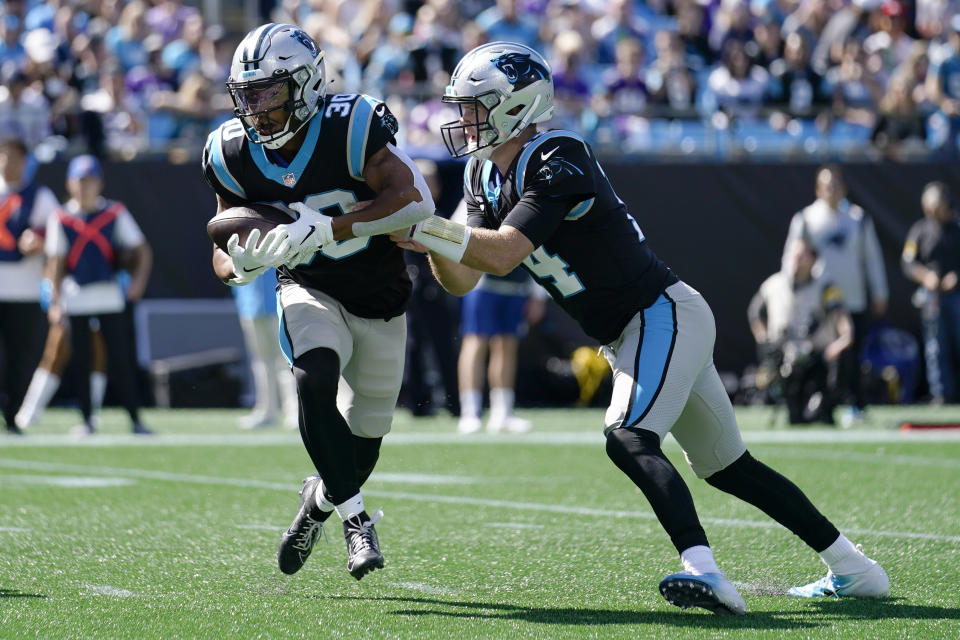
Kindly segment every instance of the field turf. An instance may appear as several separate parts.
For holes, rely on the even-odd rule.
[[[364,490],[368,510],[382,508],[386,516],[377,526],[387,566],[357,582],[345,571],[346,552],[338,522],[328,528],[329,544],[321,542],[300,574],[285,577],[275,567],[276,546],[297,507],[299,481],[312,470],[297,434],[280,428],[243,432],[234,427],[239,411],[147,411],[146,420],[161,436],[134,439],[121,413],[108,410],[100,435],[78,441],[66,435],[77,413],[57,409],[25,437],[0,436],[0,638],[524,638],[917,638],[960,639],[960,432],[938,432],[905,436],[893,428],[902,420],[960,421],[960,407],[938,409],[872,409],[867,423],[848,430],[768,428],[769,409],[739,411],[750,452],[794,480],[845,533],[884,565],[893,582],[889,600],[795,599],[782,595],[788,587],[818,579],[826,570],[815,554],[756,510],[694,479],[671,438],[664,449],[688,480],[719,563],[747,599],[748,615],[731,619],[672,607],[657,592],[658,579],[681,568],[675,552],[643,497],[604,455],[600,411],[525,411],[536,429],[526,436],[455,436],[452,418],[418,419],[399,412],[376,471]]]

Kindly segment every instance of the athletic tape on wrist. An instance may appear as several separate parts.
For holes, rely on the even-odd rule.
[[[416,225],[412,238],[430,250],[455,262],[459,263],[462,259],[467,247],[471,231],[469,227],[437,216],[433,216]]]

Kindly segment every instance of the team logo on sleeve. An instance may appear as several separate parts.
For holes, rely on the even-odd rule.
[[[536,175],[537,179],[545,181],[548,185],[560,181],[568,176],[577,175],[584,175],[582,171],[575,165],[559,156],[554,156],[545,164],[541,166]]]
[[[392,134],[396,134],[398,132],[399,128],[398,122],[395,116],[389,111],[384,103],[380,103],[376,108],[374,112],[376,116],[380,118],[381,126]]]
[[[495,66],[506,75],[508,80],[517,89],[521,89],[539,80],[549,79],[549,73],[543,65],[531,59],[530,54],[511,52],[502,55],[492,61]]]

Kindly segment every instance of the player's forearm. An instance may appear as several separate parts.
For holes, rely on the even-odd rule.
[[[435,208],[432,197],[429,192],[423,193],[415,185],[406,185],[385,190],[378,194],[376,198],[363,207],[333,219],[331,224],[336,241],[362,236],[384,234],[401,229],[408,228],[433,215]]]
[[[456,263],[448,258],[431,251],[428,255],[434,276],[445,290],[455,296],[463,296],[475,287],[482,274],[478,271],[462,264]]]

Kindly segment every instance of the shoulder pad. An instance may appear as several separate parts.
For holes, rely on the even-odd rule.
[[[517,190],[521,194],[528,179],[538,171],[542,164],[549,161],[555,150],[562,147],[581,146],[586,153],[590,155],[589,147],[584,139],[574,132],[563,130],[554,130],[535,136],[522,147],[516,169]]]
[[[347,164],[350,175],[356,180],[363,181],[363,173],[366,156],[367,143],[370,129],[374,116],[384,117],[388,111],[384,102],[367,95],[359,94],[353,104],[349,118],[349,124],[347,130]],[[397,119],[393,118],[394,124]]]
[[[204,172],[213,177],[228,191],[242,199],[246,199],[245,191],[228,167],[227,158],[235,154],[240,147],[233,141],[240,137],[240,144],[245,140],[242,123],[235,118],[224,123],[210,134],[207,139],[202,160]]]

